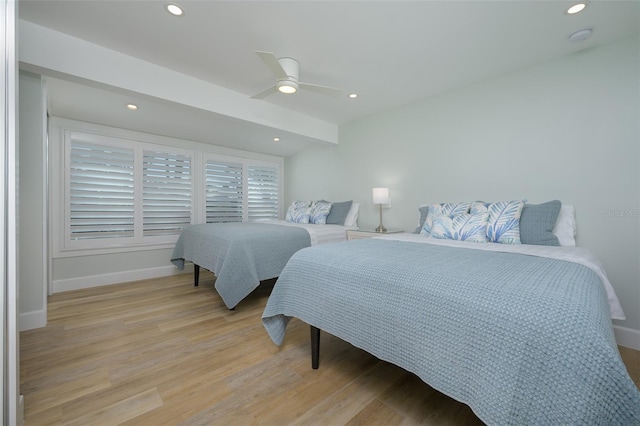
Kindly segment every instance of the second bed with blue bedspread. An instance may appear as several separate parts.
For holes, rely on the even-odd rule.
[[[241,223],[205,224],[193,225],[185,229],[180,236],[172,253],[171,260],[179,269],[183,269],[185,260],[193,261],[194,265],[204,267],[216,275],[215,288],[228,308],[233,308],[259,285],[261,281],[277,277],[293,254],[299,250],[311,245],[309,232],[303,228],[273,224],[245,222]]]

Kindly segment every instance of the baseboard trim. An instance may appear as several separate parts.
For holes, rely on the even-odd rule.
[[[614,332],[617,344],[622,346],[637,350],[640,350],[640,330],[630,328],[617,325],[613,325]]]
[[[16,424],[19,426],[23,426],[24,424],[24,395],[19,395],[17,411],[16,417]]]
[[[160,267],[126,271],[97,275],[58,280],[54,280],[52,287],[54,293],[76,290],[126,282],[148,279],[193,272],[193,268],[192,264],[186,264],[184,270],[180,270],[173,266],[166,266]]]
[[[40,311],[35,311],[23,313],[19,313],[19,332],[23,331],[39,328],[45,327],[47,322],[47,314],[46,310],[38,310]]]

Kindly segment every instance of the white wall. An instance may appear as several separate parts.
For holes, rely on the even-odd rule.
[[[286,203],[299,199],[355,200],[361,202],[360,227],[373,228],[378,224],[377,211],[371,200],[371,187],[389,186],[393,207],[384,211],[384,226],[412,230],[416,227],[418,205],[432,202],[526,198],[532,203],[558,199],[575,206],[578,226],[577,244],[591,249],[600,258],[622,303],[628,320],[616,322],[618,326],[630,328],[630,346],[640,347],[640,132],[640,44],[637,37],[605,46],[582,51],[561,59],[432,97],[420,102],[341,126],[338,147],[310,147],[286,161]],[[630,212],[613,218],[609,212]]]
[[[46,218],[45,209],[46,177],[45,158],[45,129],[46,117],[44,101],[44,91],[40,75],[23,72],[19,72],[19,89],[19,196],[18,200],[19,222],[18,234],[19,246],[18,264],[19,268],[19,301],[20,329],[24,330],[46,326],[46,253],[45,222]]]

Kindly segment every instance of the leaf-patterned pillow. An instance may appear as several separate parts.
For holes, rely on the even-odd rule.
[[[309,223],[316,224],[326,224],[326,219],[329,214],[331,209],[332,203],[324,201],[314,201],[311,206],[310,217]]]
[[[307,224],[309,223],[311,212],[311,201],[294,201],[288,209],[285,217],[285,221],[289,222]]]
[[[452,217],[459,214],[464,214],[469,212],[471,202],[462,202],[460,203],[451,203],[433,204],[429,206],[429,210],[420,234],[428,236],[430,235],[432,226],[435,219],[440,216],[445,216]]]
[[[486,210],[473,214],[459,214],[452,217],[441,215],[434,220],[431,230],[431,237],[436,238],[457,240],[481,243],[487,242],[486,234],[489,212]]]
[[[520,237],[519,225],[522,209],[526,200],[512,200],[510,201],[505,201],[489,203],[479,202],[474,202],[471,207],[471,213],[474,214],[486,210],[489,214],[487,228],[487,241],[504,244],[521,244]]]

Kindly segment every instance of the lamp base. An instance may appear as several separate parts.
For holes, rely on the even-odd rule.
[[[387,232],[387,228],[385,228],[381,223],[380,226],[375,229],[375,232],[382,233],[383,233]]]

